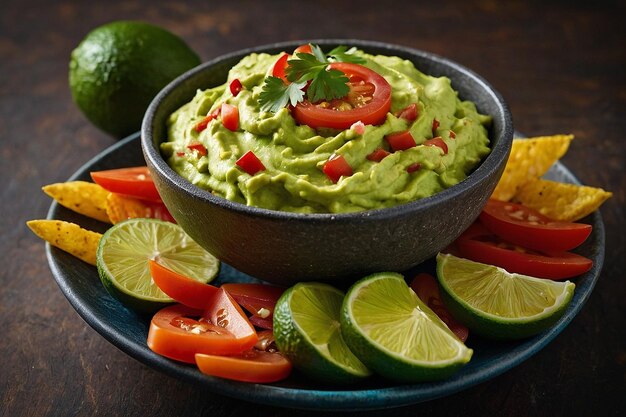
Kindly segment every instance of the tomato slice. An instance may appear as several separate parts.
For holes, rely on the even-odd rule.
[[[157,286],[166,294],[178,302],[192,308],[199,309],[205,309],[212,303],[213,299],[219,291],[219,288],[211,285],[200,282],[178,273],[160,264],[154,260],[149,260],[149,270],[152,278]]]
[[[437,281],[432,275],[425,273],[420,273],[411,281],[410,286],[421,300],[436,314],[461,341],[465,342],[469,335],[469,329],[465,326],[454,319],[442,302]]]
[[[487,203],[480,216],[481,223],[492,232],[505,240],[527,248],[543,251],[564,251],[572,249],[583,243],[588,237],[592,230],[592,226],[587,224],[555,221],[545,216],[538,211],[519,204],[510,203],[491,199]]]
[[[590,270],[593,264],[592,260],[577,254],[562,251],[546,252],[536,251],[506,242],[479,224],[476,224],[458,238],[456,244],[463,257],[474,261],[501,267],[512,273],[518,273],[541,278],[547,278],[556,280],[574,277]]]
[[[258,339],[256,331],[241,308],[237,303],[223,288],[219,288],[210,305],[204,312],[203,317],[209,319],[211,323],[224,328],[231,333],[248,349],[255,345]]]
[[[196,363],[201,372],[207,375],[246,382],[259,383],[269,383],[279,381],[288,377],[292,369],[291,363],[279,352],[267,352],[254,349],[246,352],[237,356],[221,356],[202,354],[196,354],[195,359]]]
[[[338,129],[347,129],[354,123],[360,121],[366,124],[377,125],[383,123],[391,105],[391,86],[382,76],[370,69],[361,65],[342,62],[336,62],[329,65],[328,69],[334,69],[344,72],[349,79],[350,92],[343,99],[313,103],[307,100],[297,104],[292,113],[297,122],[315,128],[324,127]]]
[[[90,173],[93,180],[108,191],[135,198],[155,202],[162,202],[147,167],[143,166],[141,167],[134,167],[92,172]]]
[[[271,285],[250,283],[226,283],[220,287],[227,291],[233,298],[233,299],[253,315],[263,318],[272,318],[276,303],[285,290],[285,288]]]
[[[178,304],[161,309],[153,316],[148,333],[147,344],[154,352],[171,359],[189,363],[195,363],[195,353],[222,355],[234,355],[250,348],[249,342],[237,338],[230,332],[224,328],[213,324],[201,318],[203,311]]]
[[[286,75],[287,62],[291,56],[287,53],[283,53],[277,60],[273,66],[271,72],[272,76],[282,79],[286,84],[288,81]]]

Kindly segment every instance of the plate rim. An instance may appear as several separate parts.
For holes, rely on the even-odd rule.
[[[590,217],[597,243],[593,249],[594,266],[582,277],[576,277],[577,290],[573,296],[578,302],[569,305],[563,317],[552,327],[539,335],[517,342],[514,348],[503,359],[499,359],[497,364],[465,374],[461,371],[451,378],[439,382],[397,385],[373,388],[334,390],[295,388],[269,384],[252,384],[206,376],[193,367],[182,365],[154,353],[145,345],[141,346],[126,338],[108,322],[95,316],[89,305],[82,300],[71,283],[57,258],[59,250],[46,243],[46,256],[54,279],[64,295],[82,319],[108,341],[122,351],[140,362],[169,375],[206,388],[214,393],[267,405],[290,408],[331,411],[362,411],[405,406],[439,398],[465,390],[494,378],[522,363],[540,351],[565,329],[582,308],[590,296],[602,270],[605,248],[605,233],[603,220],[599,211],[595,211]],[[140,147],[140,133],[136,132],[100,152],[77,169],[66,181],[72,181],[84,176],[91,166],[136,140],[136,146]],[[558,161],[554,166],[574,183],[581,184],[574,174]],[[54,219],[61,206],[53,200],[47,214],[47,219]],[[584,278],[584,285],[582,291],[579,284]]]

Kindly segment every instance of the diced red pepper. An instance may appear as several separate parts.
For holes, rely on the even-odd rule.
[[[415,163],[410,165],[406,168],[406,170],[409,174],[410,173],[418,171],[421,169],[421,164],[419,163]]]
[[[198,153],[199,156],[206,156],[207,154],[207,150],[205,146],[203,144],[199,143],[193,143],[189,145],[188,144],[187,148]]]
[[[208,125],[211,121],[215,119],[219,116],[221,111],[221,107],[219,107],[216,109],[211,113],[204,118],[194,126],[194,129],[199,133],[206,129]]]
[[[415,103],[411,104],[405,108],[397,112],[396,115],[398,118],[402,118],[410,122],[411,122],[417,119],[418,115],[417,107]]]
[[[333,183],[337,183],[342,176],[350,176],[353,174],[353,170],[346,160],[342,155],[333,154],[323,166],[323,171],[327,176]]]
[[[224,102],[221,107],[221,112],[222,124],[228,129],[232,131],[237,131],[239,126],[239,111],[237,107]]]
[[[236,79],[232,80],[229,86],[231,92],[233,96],[237,96],[239,93],[243,88],[243,86],[239,79]]]
[[[390,134],[385,137],[391,147],[393,151],[405,150],[416,146],[416,143],[409,130],[401,132]]]
[[[248,151],[240,158],[236,162],[237,165],[250,175],[254,175],[258,172],[266,169],[262,162],[258,158],[252,151]]]
[[[382,148],[378,148],[375,150],[366,157],[369,161],[379,162],[391,153]]]
[[[430,139],[424,142],[423,145],[428,146],[436,146],[442,149],[444,153],[444,155],[448,153],[448,148],[446,144],[441,137],[435,137],[437,138]]]

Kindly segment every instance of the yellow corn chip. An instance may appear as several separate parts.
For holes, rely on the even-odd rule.
[[[28,227],[38,236],[48,242],[52,245],[65,251],[92,265],[96,265],[96,253],[99,241],[102,235],[82,228],[76,224],[58,220],[32,220],[27,222]]]
[[[575,221],[583,218],[599,208],[602,203],[612,196],[612,193],[599,188],[563,183],[540,179],[536,179],[523,185],[513,199],[513,200],[522,204],[528,207],[533,208],[552,219],[564,221]]]
[[[111,223],[106,213],[106,200],[109,192],[97,184],[83,181],[74,181],[72,182],[58,183],[47,185],[42,188],[45,193],[54,199],[60,204],[68,209],[103,222]]]
[[[491,197],[498,200],[507,201],[511,199],[522,185],[531,180],[540,177],[545,174],[554,163],[565,154],[574,135],[557,135],[553,136],[536,137],[527,139],[514,139],[510,156],[505,168],[504,172]]]
[[[153,217],[151,208],[140,200],[119,195],[114,193],[110,193],[107,199],[106,206],[106,213],[113,224],[132,218],[138,218]]]

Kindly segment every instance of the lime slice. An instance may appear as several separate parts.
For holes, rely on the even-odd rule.
[[[108,292],[128,306],[140,312],[152,312],[174,301],[156,286],[149,273],[148,260],[155,259],[164,266],[186,276],[201,282],[209,282],[218,274],[220,266],[219,261],[196,243],[176,224],[152,219],[140,218],[123,221],[110,228],[101,238],[96,255],[96,262],[100,278]]]
[[[306,374],[323,382],[338,383],[351,383],[369,376],[370,372],[346,345],[341,334],[339,316],[344,294],[330,285],[318,283],[299,283],[289,289],[281,296],[276,305],[273,322],[275,340],[279,350],[291,360],[294,367]]]
[[[370,369],[387,378],[407,382],[416,382],[443,379],[448,377],[470,360],[472,353],[448,328],[417,296],[406,283],[402,275],[390,272],[384,272],[371,275],[357,282],[349,289],[342,305],[341,326],[346,342],[350,348]]]
[[[549,328],[562,316],[574,293],[575,285],[569,281],[562,282],[532,277],[508,272],[501,268],[468,260],[445,254],[438,254],[437,259],[437,276],[442,289],[442,299],[455,318],[464,324],[474,332],[486,337],[496,339],[517,339],[531,336]]]

